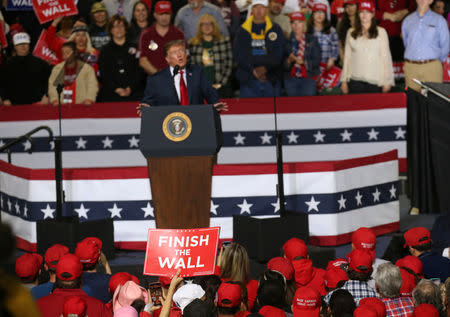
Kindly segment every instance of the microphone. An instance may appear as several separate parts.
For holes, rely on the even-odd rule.
[[[178,73],[180,69],[180,66],[179,65],[175,65],[173,71],[173,77],[175,77]]]

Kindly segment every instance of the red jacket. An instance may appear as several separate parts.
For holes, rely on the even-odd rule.
[[[51,294],[43,297],[38,300],[37,303],[39,309],[42,317],[55,317],[63,315],[63,309],[65,298],[72,296],[77,296],[84,299],[87,304],[87,315],[94,317],[113,317],[112,312],[106,308],[105,304],[99,300],[90,296],[89,296],[80,289],[55,289]]]

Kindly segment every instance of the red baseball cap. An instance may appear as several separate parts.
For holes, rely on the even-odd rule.
[[[80,261],[83,265],[92,265],[96,263],[97,263],[101,250],[101,244],[100,247],[97,241],[92,239],[93,238],[87,238],[78,243],[75,251],[75,255],[79,257]]]
[[[375,235],[371,229],[364,227],[362,227],[358,229],[352,234],[352,243],[355,249],[361,249],[370,251],[370,252],[373,257],[374,260],[375,258],[376,237]]]
[[[345,271],[346,268],[348,264],[348,262],[346,259],[338,258],[338,259],[331,261],[328,264],[326,270],[328,270],[334,267],[334,268],[338,268]]]
[[[119,272],[111,276],[109,283],[109,290],[110,294],[114,294],[115,291],[119,285],[123,285],[128,281],[132,281],[139,285],[139,281],[137,277],[133,275],[126,272]]]
[[[267,264],[267,268],[270,270],[278,272],[284,276],[287,281],[292,280],[294,277],[294,269],[291,262],[285,258],[281,257],[275,257],[270,260]]]
[[[378,317],[377,312],[373,307],[365,305],[361,305],[361,303],[355,310],[353,314],[354,317]]]
[[[325,277],[324,275],[324,280],[325,286],[329,288],[334,289],[338,287],[338,283],[342,281],[347,281],[348,277],[346,273],[342,269],[334,267],[331,268],[326,270]]]
[[[155,5],[155,12],[158,14],[162,14],[166,13],[171,14],[172,12],[172,6],[170,1],[157,1]]]
[[[440,316],[439,312],[436,308],[436,307],[431,304],[421,304],[416,307],[415,308],[412,316],[415,317],[438,317]]]
[[[306,20],[304,14],[300,12],[294,12],[289,15],[290,21],[290,22],[299,21],[304,21]]]
[[[309,317],[307,316],[315,317],[319,316],[319,313],[321,305],[321,297],[319,292],[315,289],[311,287],[305,286],[307,287],[301,287],[296,290],[292,304],[293,317],[304,317],[302,316]]]
[[[362,273],[367,273],[372,269],[372,265],[373,259],[369,252],[368,252],[364,250],[355,249],[347,255],[347,258],[349,263],[349,267],[353,269],[355,271]]]
[[[359,11],[364,11],[364,10],[372,12],[372,13],[375,12],[375,8],[374,4],[370,1],[361,1],[359,5]]]
[[[378,317],[386,317],[386,307],[383,301],[375,297],[365,297],[367,298],[362,298],[359,302],[359,306],[368,306],[375,310],[377,314]]]
[[[399,267],[403,267],[407,268],[411,270],[416,274],[420,276],[422,276],[423,272],[423,265],[419,258],[411,255],[408,255],[398,260],[395,264],[395,265]]]
[[[327,12],[328,10],[328,8],[326,4],[322,3],[314,3],[313,7],[312,8],[312,12],[323,11],[323,12]]]
[[[167,288],[169,288],[171,282],[171,278],[167,276],[160,276],[159,278],[159,282],[160,282],[162,287]]]
[[[42,256],[36,253],[26,253],[16,259],[15,267],[15,271],[18,277],[22,278],[26,278],[29,280],[34,280],[37,276],[41,267],[43,260]]]
[[[57,277],[61,280],[68,281],[74,280],[80,276],[81,276],[83,269],[82,265],[79,258],[76,255],[68,253],[70,254],[63,255],[60,259],[56,267],[56,273]]]
[[[410,246],[412,247],[422,245],[431,242],[431,238],[430,231],[427,229],[423,227],[417,227],[407,230],[404,235],[405,243],[404,247]]]
[[[45,263],[52,269],[56,269],[56,266],[60,258],[64,255],[69,253],[69,249],[67,246],[60,244],[56,244],[47,249],[47,250],[45,254]]]
[[[288,260],[292,262],[294,258],[300,256],[306,258],[308,253],[307,247],[304,241],[298,238],[295,238],[295,237],[290,239],[284,244],[282,248],[285,256]]]
[[[267,306],[264,306],[257,312],[261,315],[265,317],[286,317],[286,316],[285,312],[281,309],[273,306],[265,305]]]
[[[415,276],[404,269],[400,267],[400,270],[402,282],[400,290],[400,295],[404,297],[410,297],[412,294],[412,292],[416,286],[416,280]]]
[[[227,282],[223,282],[219,287],[217,292],[218,300],[217,305],[221,307],[230,307],[230,308],[239,306],[241,302],[241,287],[237,284]]]
[[[74,317],[76,316],[81,317],[85,317],[86,316],[87,308],[87,304],[85,300],[84,299],[77,296],[72,296],[65,299],[63,309],[63,315],[64,317],[68,317],[70,314],[70,317]]]

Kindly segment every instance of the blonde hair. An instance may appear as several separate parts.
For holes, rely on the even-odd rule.
[[[213,24],[213,28],[214,28],[212,36],[214,41],[218,41],[223,39],[217,20],[211,15],[209,14],[203,14],[200,18],[197,25],[197,29],[196,36],[189,40],[189,43],[193,45],[199,45],[202,43],[203,39],[201,29],[201,23],[203,23],[205,19],[210,19]]]
[[[242,245],[233,242],[229,246],[224,249],[221,260],[219,264],[220,268],[220,277],[232,281],[247,283],[249,279],[249,258],[246,249]]]
[[[86,33],[86,52],[90,54],[94,53],[94,46],[93,48],[92,43],[88,32],[84,32]],[[70,37],[69,37],[67,41],[73,41],[75,44],[75,37],[77,32],[73,32],[75,33],[72,33]]]

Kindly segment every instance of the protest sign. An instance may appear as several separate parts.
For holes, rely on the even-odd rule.
[[[321,72],[320,76],[316,79],[317,85],[317,90],[320,91],[325,88],[333,87],[337,86],[340,80],[341,70],[341,69],[335,66],[328,70],[326,68],[326,64],[321,62],[320,66]]]
[[[78,10],[75,4],[74,0],[32,0],[34,10],[41,24],[54,20],[57,16],[67,16],[74,15],[78,14]]]
[[[46,37],[47,30],[44,29],[41,33],[41,34],[37,42],[33,51],[33,55],[42,59],[54,65],[58,64],[58,59],[56,55],[48,46],[47,39],[46,41],[47,35]]]
[[[6,7],[6,11],[32,11],[33,9],[32,0],[7,0]]]
[[[156,276],[173,276],[179,268],[181,270],[180,276],[190,276],[209,275],[214,273],[216,260],[220,227],[213,227],[211,228],[187,229],[149,229],[146,252],[144,267],[144,274]]]

